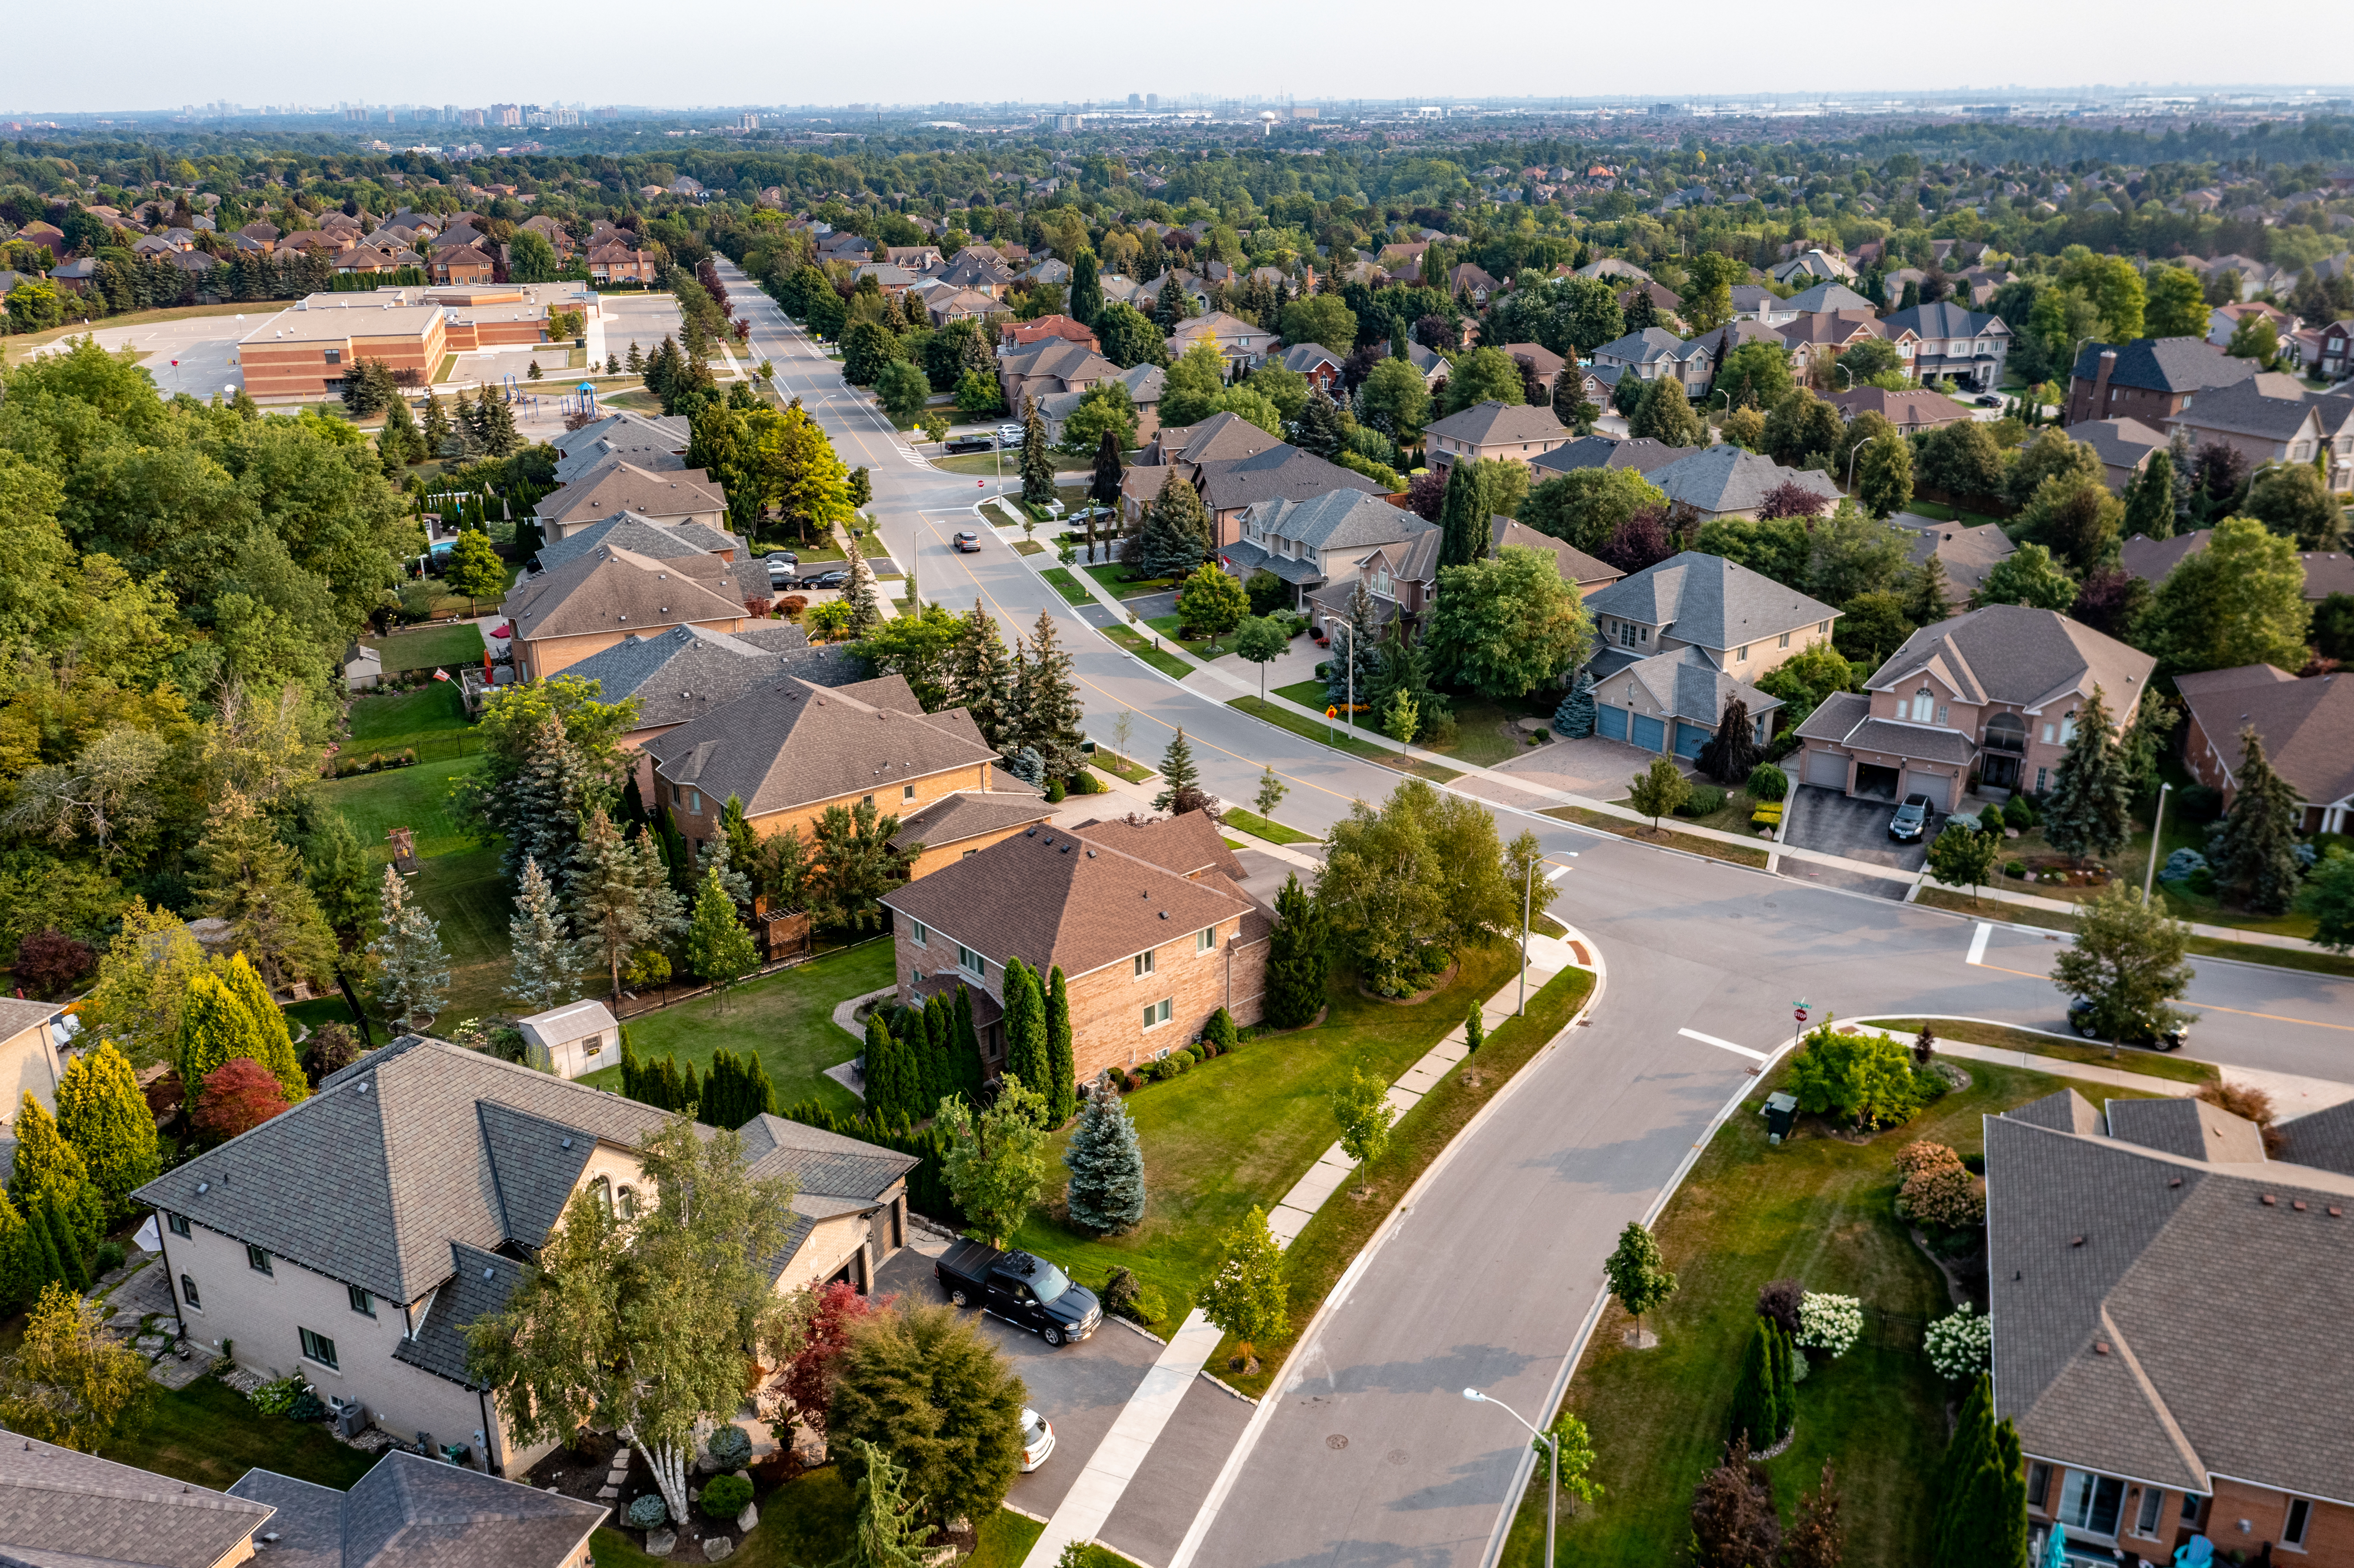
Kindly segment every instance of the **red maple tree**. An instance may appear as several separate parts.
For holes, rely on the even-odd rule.
[[[204,1078],[200,1104],[191,1118],[194,1128],[209,1141],[223,1141],[260,1124],[289,1108],[279,1083],[267,1069],[249,1057],[233,1057]]]

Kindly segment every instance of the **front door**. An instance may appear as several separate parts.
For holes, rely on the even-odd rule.
[[[1989,751],[1982,754],[1980,765],[1981,783],[1983,787],[2011,790],[2017,789],[2020,768],[2020,759],[2015,757]]]

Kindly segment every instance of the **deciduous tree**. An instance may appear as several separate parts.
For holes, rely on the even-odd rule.
[[[213,1070],[201,1083],[202,1097],[189,1118],[193,1128],[208,1143],[226,1141],[285,1111],[289,1106],[279,1084],[259,1062],[242,1056],[230,1059]]]
[[[2192,969],[2184,960],[2190,927],[2169,918],[2159,905],[2142,903],[2138,890],[2118,882],[2081,906],[2075,921],[2075,940],[2056,956],[2052,971],[2054,984],[2065,995],[2089,1001],[2094,1033],[2113,1041],[2189,1024],[2196,1017],[2172,1005],[2190,983]]]
[[[1640,1223],[1630,1221],[1622,1230],[1616,1247],[1603,1266],[1611,1294],[1636,1322],[1639,1337],[1642,1319],[1657,1311],[1677,1289],[1677,1276],[1665,1268],[1663,1255],[1649,1231]]]
[[[1044,1185],[1049,1134],[1043,1128],[1045,1103],[1017,1076],[1010,1074],[1002,1079],[999,1095],[978,1117],[960,1094],[940,1103],[936,1124],[949,1140],[942,1164],[950,1192],[970,1224],[966,1235],[1001,1247],[1036,1204]]]
[[[1255,1203],[1240,1224],[1222,1236],[1219,1260],[1199,1299],[1201,1309],[1210,1321],[1236,1340],[1247,1372],[1256,1365],[1255,1345],[1288,1328],[1283,1254],[1269,1231],[1263,1210]]]
[[[1508,545],[1490,558],[1439,568],[1439,597],[1427,632],[1433,660],[1441,679],[1466,685],[1492,699],[1518,698],[1582,665],[1594,649],[1593,621],[1576,588],[1562,581],[1556,561],[1550,553]]]
[[[865,1483],[865,1456],[882,1452],[907,1470],[902,1496],[912,1494],[915,1519],[938,1529],[960,1518],[984,1519],[995,1513],[1020,1471],[1023,1458],[1021,1415],[1026,1392],[1009,1361],[963,1315],[946,1306],[903,1306],[866,1316],[854,1324],[836,1374],[827,1422],[827,1437],[847,1482],[854,1489]]]

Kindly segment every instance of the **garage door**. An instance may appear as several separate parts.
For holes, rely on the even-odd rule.
[[[1827,750],[1811,750],[1807,754],[1806,782],[1812,785],[1843,790],[1847,789],[1849,758],[1841,754]]]
[[[1949,810],[1951,805],[1950,791],[1952,779],[1948,776],[1916,773],[1909,777],[1906,785],[1907,792],[1916,792],[1926,796],[1934,808],[1941,811]]]
[[[1664,722],[1659,718],[1639,715],[1630,715],[1632,721],[1632,742],[1637,746],[1650,751],[1666,751],[1666,730]]]
[[[1596,711],[1597,733],[1603,738],[1624,742],[1628,734],[1628,714],[1626,710],[1606,706],[1599,706]]]
[[[1689,724],[1679,722],[1676,728],[1675,747],[1676,755],[1686,759],[1695,758],[1712,736],[1712,731]]]

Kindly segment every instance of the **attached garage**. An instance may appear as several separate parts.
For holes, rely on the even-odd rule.
[[[1598,706],[1596,712],[1597,733],[1602,738],[1624,742],[1628,736],[1628,710],[1607,706]]]
[[[1665,722],[1658,717],[1633,713],[1631,738],[1633,744],[1645,749],[1662,753],[1667,749]]]
[[[1805,782],[1810,785],[1836,789],[1845,793],[1848,784],[1850,758],[1842,754],[1826,749],[1810,749],[1807,755]]]
[[[1695,759],[1712,735],[1712,731],[1690,723],[1679,722],[1676,726],[1675,742],[1675,756],[1689,760]]]
[[[1953,781],[1951,776],[1912,770],[1905,779],[1904,788],[1907,793],[1918,793],[1926,797],[1936,810],[1943,811],[1949,810],[1952,805],[1951,791]]]

